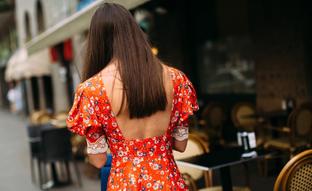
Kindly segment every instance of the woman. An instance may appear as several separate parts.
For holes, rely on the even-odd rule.
[[[108,147],[113,157],[111,170],[107,190],[188,190],[178,170],[172,154],[172,149],[183,152],[187,146],[188,130],[187,118],[198,108],[194,89],[191,83],[184,74],[176,69],[166,66],[153,54],[145,36],[129,12],[120,5],[105,3],[94,13],[90,25],[83,77],[84,82],[80,84],[76,92],[74,103],[67,120],[67,125],[72,132],[86,136],[87,142],[87,151],[90,163],[99,168],[105,164]]]

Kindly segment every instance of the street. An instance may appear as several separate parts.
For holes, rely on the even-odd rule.
[[[0,191],[35,191],[40,190],[38,185],[31,182],[30,165],[29,149],[26,130],[27,119],[24,117],[11,114],[6,110],[0,110],[0,150],[1,154],[0,163]],[[76,190],[87,191],[100,191],[100,180],[91,180],[83,175],[84,166],[80,163],[80,170],[82,177],[83,187],[80,189],[76,183],[76,177],[73,173],[75,172],[71,169],[74,184],[70,186],[65,187],[51,190],[65,191],[72,191]]]

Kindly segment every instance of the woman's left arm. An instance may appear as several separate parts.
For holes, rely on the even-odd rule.
[[[187,79],[186,75],[181,72],[180,75],[180,80],[178,96],[177,105],[179,116],[176,126],[173,130],[173,134],[174,140],[173,145],[173,149],[178,151],[180,152],[184,152],[186,148],[188,139],[189,131],[189,117],[195,114],[193,113],[199,109],[199,107],[198,106],[196,92],[192,84],[188,78]]]

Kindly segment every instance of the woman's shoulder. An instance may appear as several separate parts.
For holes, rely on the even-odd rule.
[[[167,69],[171,72],[170,73],[173,79],[176,83],[179,82],[177,83],[189,82],[189,80],[186,74],[180,70],[174,67],[170,66],[166,66],[168,65],[164,66],[168,68]]]
[[[77,88],[76,93],[83,93],[89,95],[99,95],[100,91],[101,91],[101,87],[102,85],[101,80],[98,75],[94,75],[96,76],[93,76],[83,82],[80,83]]]

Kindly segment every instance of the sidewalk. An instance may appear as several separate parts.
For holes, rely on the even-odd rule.
[[[27,122],[25,118],[11,114],[7,111],[0,109],[0,150],[1,154],[0,161],[0,191],[40,191],[38,185],[33,185],[31,182],[30,170],[29,151],[26,130],[25,126]],[[79,188],[77,184],[71,186],[55,189],[50,189],[53,191],[93,191],[100,191],[100,181],[91,180],[85,177],[82,177],[83,181],[83,187]],[[83,176],[83,168],[80,168],[81,173]],[[77,180],[76,179],[73,173],[73,181]]]

